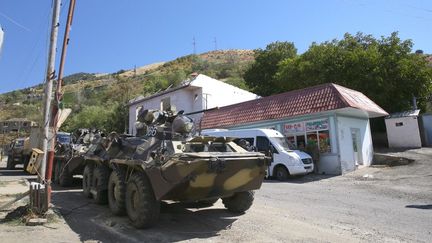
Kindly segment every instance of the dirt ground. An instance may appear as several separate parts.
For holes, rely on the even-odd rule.
[[[256,191],[254,205],[245,215],[233,215],[225,210],[220,200],[213,207],[198,209],[175,203],[167,203],[163,205],[160,219],[156,226],[147,230],[135,230],[128,222],[127,217],[112,217],[107,206],[97,205],[82,196],[79,178],[75,188],[55,188],[53,195],[54,210],[60,215],[49,224],[35,227],[23,226],[16,222],[0,222],[1,242],[78,242],[82,241],[95,242],[167,242],[190,241],[229,242],[249,241],[254,242],[431,242],[432,236],[432,147],[398,152],[380,151],[389,154],[410,158],[416,160],[409,165],[389,167],[382,166],[362,168],[342,176],[323,176],[311,175],[299,178],[293,178],[285,182],[266,181],[260,190]],[[3,169],[6,164],[0,164],[0,187],[3,187],[12,180],[15,186],[23,185],[20,178],[29,177],[19,171],[7,171]],[[8,211],[0,212],[1,221]],[[4,198],[3,193],[0,188],[0,198]]]

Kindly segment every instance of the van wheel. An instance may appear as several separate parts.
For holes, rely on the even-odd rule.
[[[288,171],[284,166],[277,166],[275,170],[275,175],[276,179],[280,181],[284,181],[288,179],[289,172]]]

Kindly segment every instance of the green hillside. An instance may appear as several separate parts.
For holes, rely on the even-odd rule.
[[[140,95],[149,95],[172,86],[176,86],[182,81],[187,79],[191,73],[195,72],[204,74],[242,88],[247,89],[243,79],[243,75],[248,66],[254,61],[254,52],[250,50],[228,50],[224,51],[214,51],[197,55],[190,55],[178,58],[172,61],[153,64],[131,70],[120,70],[114,73],[108,74],[77,73],[64,78],[63,99],[64,106],[73,109],[73,113],[64,126],[62,130],[72,130],[79,127],[96,127],[109,131],[114,130],[119,132],[124,131],[124,127],[127,117],[127,112],[125,105],[128,100]],[[12,118],[27,118],[41,123],[41,109],[43,88],[41,84],[37,86],[7,93],[0,95],[0,121]]]

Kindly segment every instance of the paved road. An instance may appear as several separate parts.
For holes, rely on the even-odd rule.
[[[432,149],[422,149],[409,151],[398,155],[417,159],[414,163],[404,166],[377,168],[364,168],[344,176],[330,177],[314,176],[292,179],[286,182],[266,181],[260,190],[256,192],[256,199],[251,209],[245,215],[234,215],[226,211],[219,200],[212,208],[196,209],[173,203],[168,203],[163,206],[160,220],[156,226],[147,230],[136,230],[129,225],[127,217],[112,217],[107,206],[96,205],[89,199],[84,198],[79,187],[64,189],[58,188],[54,189],[53,202],[56,208],[63,216],[68,226],[82,241],[91,240],[99,240],[105,242],[166,242],[189,241],[235,242],[239,241],[266,242],[430,242],[432,238]]]

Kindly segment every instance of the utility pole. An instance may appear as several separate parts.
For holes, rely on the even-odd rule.
[[[217,51],[218,49],[217,44],[217,40],[215,36],[214,39],[214,43],[215,49],[213,50]]]
[[[57,81],[56,94],[55,92],[56,102],[52,109],[51,122],[50,124],[53,130],[53,139],[50,144],[50,148],[48,152],[48,159],[46,176],[47,186],[47,200],[48,206],[50,202],[51,196],[51,184],[52,172],[54,157],[54,153],[56,140],[57,126],[59,115],[58,111],[61,109],[62,93],[61,89],[62,87],[62,81],[64,69],[64,64],[68,45],[69,41],[69,36],[70,28],[72,24],[73,16],[75,5],[75,0],[70,0],[67,21],[64,36],[61,56],[59,68],[59,73]]]
[[[193,46],[193,54],[196,54],[196,44],[195,37],[193,37],[193,44],[192,42]]]
[[[60,12],[61,0],[54,0],[53,9],[51,30],[49,51],[48,58],[48,62],[46,74],[45,94],[44,103],[44,122],[43,126],[44,130],[43,149],[43,158],[41,166],[40,177],[39,179],[41,183],[44,182],[46,174],[46,167],[47,163],[48,151],[49,142],[52,142],[52,138],[50,132],[49,125],[50,127],[50,117],[52,96],[52,92],[53,82],[55,78],[55,68],[54,70],[55,63],[55,59],[57,44],[57,40],[59,25],[59,18]]]

